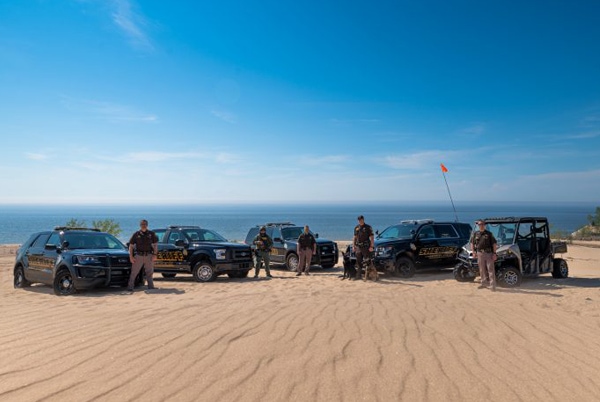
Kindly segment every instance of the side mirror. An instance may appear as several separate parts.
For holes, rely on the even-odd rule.
[[[284,242],[282,238],[277,237],[272,240],[275,242],[283,243]]]
[[[176,239],[175,246],[180,247],[185,247],[187,244],[185,240],[181,239],[177,240]]]
[[[319,238],[319,234],[317,232],[315,235],[315,238],[319,239],[317,238]]]
[[[58,248],[56,244],[46,244],[45,247],[46,250],[57,250]]]

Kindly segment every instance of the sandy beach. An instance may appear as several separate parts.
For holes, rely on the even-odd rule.
[[[214,283],[194,283],[189,275],[167,280],[156,274],[157,290],[125,294],[119,289],[87,291],[68,297],[55,297],[50,287],[38,285],[27,289],[12,289],[15,246],[0,246],[0,401],[132,401],[483,401],[597,401],[600,396],[600,248],[572,244],[566,257],[570,268],[570,279],[556,280],[549,275],[524,280],[522,287],[496,291],[478,290],[476,284],[456,282],[450,271],[422,272],[407,280],[382,276],[380,282],[341,281],[341,268],[313,270],[313,275],[298,277],[281,269],[274,269],[274,279],[232,279],[221,277]]]

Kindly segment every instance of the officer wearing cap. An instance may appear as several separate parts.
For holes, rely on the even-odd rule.
[[[262,261],[264,261],[267,277],[273,277],[270,273],[270,254],[273,243],[271,238],[266,232],[266,227],[262,226],[260,229],[259,234],[254,238],[253,243],[256,247],[254,258],[255,268],[255,273],[254,278],[257,278],[259,274]]]
[[[471,240],[471,245],[473,252],[473,254],[477,259],[480,272],[481,282],[480,289],[490,286],[492,291],[496,290],[495,262],[497,258],[496,252],[497,248],[497,242],[493,234],[486,229],[486,222],[481,219],[476,222],[480,230],[474,233]]]
[[[148,221],[144,219],[140,221],[140,229],[133,234],[129,242],[130,261],[132,264],[130,276],[128,283],[128,291],[133,291],[134,287],[135,279],[143,266],[145,270],[146,279],[148,284],[148,289],[155,289],[153,282],[153,269],[157,256],[157,249],[158,237],[154,232],[148,229]]]
[[[297,253],[299,257],[299,261],[296,276],[300,276],[304,272],[306,276],[311,274],[309,273],[311,264],[312,256],[316,254],[316,240],[314,236],[310,233],[309,226],[305,224],[303,232],[299,236],[297,244]]]
[[[358,224],[354,229],[353,244],[356,257],[356,279],[360,279],[362,276],[362,267],[364,258],[369,256],[374,250],[374,233],[372,227],[364,222],[364,215],[357,216]]]

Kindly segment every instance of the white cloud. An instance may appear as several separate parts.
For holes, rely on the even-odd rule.
[[[311,166],[327,166],[338,165],[343,164],[351,160],[351,157],[347,155],[330,155],[320,156],[310,155],[306,155],[299,158],[299,162],[304,165]]]
[[[385,157],[375,159],[375,162],[393,169],[420,170],[425,169],[431,169],[432,166],[439,166],[440,163],[444,163],[450,170],[450,165],[448,161],[454,159],[460,152],[456,151],[432,150],[430,151],[384,156]]]
[[[45,154],[39,153],[26,152],[25,155],[27,159],[34,160],[45,160],[49,158],[49,155]]]
[[[169,160],[187,160],[201,157],[205,157],[205,155],[200,153],[193,152],[173,153],[154,151],[148,151],[144,152],[129,153],[121,159],[128,162],[161,162]]]
[[[137,110],[133,107],[110,102],[72,98],[67,96],[62,96],[62,103],[69,109],[78,112],[86,112],[95,114],[106,120],[113,122],[129,122],[154,123],[158,121],[158,117],[156,115],[144,113]]]
[[[152,51],[154,47],[148,35],[145,31],[147,23],[144,17],[141,14],[134,12],[132,4],[129,0],[115,0],[112,2],[114,9],[112,15],[113,21],[128,39],[131,45],[138,50]]]
[[[486,130],[486,126],[484,123],[478,122],[474,122],[469,126],[459,130],[461,133],[475,137],[482,135]]]
[[[235,123],[237,120],[237,116],[234,114],[230,112],[217,110],[211,110],[211,114],[220,119],[226,122],[231,123]]]

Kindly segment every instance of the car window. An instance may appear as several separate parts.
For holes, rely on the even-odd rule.
[[[302,233],[304,229],[301,227],[289,227],[287,228],[283,228],[281,231],[284,239],[289,240],[297,240]]]
[[[255,227],[256,228],[251,228],[249,231],[245,241],[246,244],[251,244],[258,233],[258,231],[259,229]]]
[[[47,246],[57,246],[57,248],[60,244],[60,237],[58,233],[52,233],[50,237],[46,243]]]
[[[46,244],[49,237],[49,234],[47,233],[43,233],[45,234],[42,234],[36,238],[31,247],[39,248],[43,248]]]
[[[430,239],[435,238],[435,233],[434,229],[432,225],[424,225],[420,230],[418,236],[419,239]]]
[[[160,243],[164,241],[164,236],[166,232],[166,229],[161,229],[157,230],[153,230],[158,238]]]
[[[459,237],[456,231],[452,225],[448,224],[438,224],[434,226],[437,233],[436,236],[438,238],[457,238]]]
[[[179,232],[172,232],[169,234],[168,243],[170,244],[174,244],[179,240],[181,239],[181,234],[180,236]]]
[[[387,228],[379,234],[378,238],[383,239],[393,239],[400,238],[407,239],[412,238],[413,234],[414,226],[410,225],[395,225]]]
[[[275,227],[271,228],[268,228],[267,231],[271,233],[269,234],[272,240],[276,238],[282,238],[281,232],[279,228]]]
[[[193,231],[189,232],[190,239],[193,239],[197,237],[197,241],[224,242],[228,240],[216,232],[209,230],[203,230]]]

